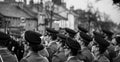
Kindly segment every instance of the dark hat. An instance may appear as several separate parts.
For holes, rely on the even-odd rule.
[[[109,46],[110,44],[108,41],[101,37],[97,36],[95,36],[95,41],[100,45],[98,46],[103,46],[105,48]]]
[[[96,36],[100,37],[105,38],[105,36],[103,34],[93,31],[94,36]]]
[[[83,32],[86,33],[89,31],[87,30],[79,25],[78,24],[78,29]]]
[[[59,37],[58,41],[62,43],[62,46],[65,46],[66,40],[67,38],[68,37],[63,34],[57,34],[58,38]]]
[[[59,33],[59,32],[52,28],[46,28],[46,31],[50,33],[51,34],[55,34]]]
[[[84,32],[80,32],[80,34],[81,38],[89,42],[92,41],[92,37],[91,37],[85,33]]]
[[[0,40],[5,41],[9,39],[11,39],[9,35],[0,31]]]
[[[70,35],[75,35],[77,32],[69,28],[65,28],[65,31]]]
[[[58,37],[63,40],[67,40],[65,39],[68,37],[63,34],[57,34]]]
[[[40,44],[41,42],[41,38],[39,37],[43,36],[39,33],[32,31],[26,31],[25,34],[25,40],[29,42],[31,44]]]
[[[102,29],[103,33],[104,33],[108,36],[112,36],[114,33],[108,30],[104,29]]]
[[[81,48],[80,44],[75,40],[69,37],[68,37],[66,41],[67,46],[72,49],[80,50]]]

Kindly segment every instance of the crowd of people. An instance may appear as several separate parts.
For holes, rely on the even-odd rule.
[[[10,35],[2,32],[0,32],[0,62],[120,62],[120,36],[118,35],[114,35],[114,33],[110,31],[105,29],[101,29],[101,31],[97,32],[98,31],[94,31],[90,34],[89,35],[89,31],[80,26],[78,26],[78,30],[79,29],[76,33],[76,31],[69,28],[63,28],[61,33],[60,29],[59,31],[58,31],[51,28],[46,28],[46,31],[44,35],[40,34],[40,33],[28,30],[29,31],[25,31],[24,35],[22,38],[22,40],[17,40],[13,39]]]

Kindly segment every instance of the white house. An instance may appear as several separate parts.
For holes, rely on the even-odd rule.
[[[58,23],[59,25],[59,27],[64,28],[69,27],[67,28],[75,29],[75,19],[78,15],[73,12],[74,11],[74,7],[71,7],[70,10],[67,9],[63,7],[62,6],[59,10],[59,11],[62,10],[61,13],[58,14],[62,15],[60,16],[67,17],[67,20],[54,21],[56,22],[53,23]],[[66,10],[66,11],[65,12],[65,10]],[[63,11],[63,12],[62,13],[62,11]]]

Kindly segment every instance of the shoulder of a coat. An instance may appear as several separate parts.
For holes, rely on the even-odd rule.
[[[19,62],[29,62],[25,59],[23,59]]]
[[[29,55],[27,56],[20,60],[22,61],[19,62],[28,62],[27,59],[32,55]]]
[[[45,62],[49,62],[47,58],[45,57],[43,57]]]

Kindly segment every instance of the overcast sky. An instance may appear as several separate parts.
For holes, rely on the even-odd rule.
[[[81,9],[86,10],[87,8],[87,3],[90,2],[91,2],[94,8],[98,8],[100,12],[104,12],[109,15],[112,20],[116,23],[120,23],[120,8],[118,11],[118,9],[115,5],[111,5],[113,4],[113,1],[111,0],[101,0],[98,2],[95,1],[97,0],[64,0],[67,4],[67,8],[68,8],[73,5],[75,8],[76,9]],[[41,0],[34,0],[36,2]],[[30,0],[28,0],[28,1],[29,1]],[[43,1],[44,1],[45,0],[43,0]]]
[[[94,8],[98,8],[100,12],[104,12],[109,15],[112,20],[116,23],[120,23],[120,8],[118,11],[118,9],[114,4],[113,6],[113,1],[111,0],[100,0],[99,2],[95,2],[99,0],[64,0],[67,4],[67,8],[68,8],[73,5],[75,8],[76,9],[81,9],[86,10],[87,8],[87,6],[88,2],[92,2],[90,3],[92,4]],[[40,0],[33,0],[37,2],[38,1]],[[43,1],[44,1],[45,0],[43,0]]]
[[[75,6],[75,9],[81,9],[79,8],[86,10],[87,9],[87,5],[88,1],[91,2],[94,8],[98,8],[100,10],[98,11],[104,12],[109,15],[110,15],[110,18],[116,23],[120,23],[120,8],[118,11],[118,9],[114,4],[113,6],[113,1],[111,0],[102,0],[98,2],[95,1],[97,0],[64,0],[67,2],[67,6],[68,8],[73,5]]]

